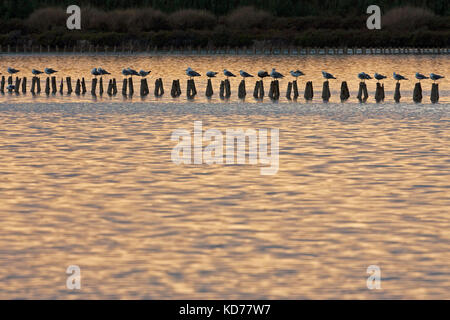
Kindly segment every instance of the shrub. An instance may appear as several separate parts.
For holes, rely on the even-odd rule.
[[[242,7],[231,12],[225,19],[225,22],[229,27],[239,29],[249,29],[254,28],[267,29],[270,25],[273,18],[271,14],[265,11],[256,9],[253,7]]]
[[[171,14],[169,18],[170,25],[175,29],[200,29],[198,30],[207,29],[212,29],[216,25],[217,21],[216,17],[212,14],[203,10],[199,10],[188,9],[184,10],[180,10]]]
[[[392,9],[382,16],[382,27],[385,27],[394,29],[413,29],[421,27],[425,25],[431,21],[435,17],[434,13],[427,9],[408,6],[404,6],[406,7],[401,7]]]
[[[39,9],[31,14],[27,20],[27,24],[34,29],[42,32],[51,30],[60,27],[65,26],[66,22],[67,16],[64,10],[60,8],[42,8],[44,9]]]

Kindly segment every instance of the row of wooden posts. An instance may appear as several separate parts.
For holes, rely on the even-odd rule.
[[[64,79],[61,78],[58,91],[56,76],[46,78],[44,91],[47,95],[59,93],[63,94],[64,86]],[[14,89],[6,89],[11,92],[22,93],[27,93],[27,77],[21,78],[15,77]],[[288,83],[286,94],[287,100],[296,99],[300,96],[297,81],[295,80]],[[223,99],[231,97],[231,86],[229,80],[227,79],[221,81],[219,89],[219,96]],[[123,79],[122,92],[123,96],[132,96],[134,93],[134,86],[132,77]],[[104,92],[103,78],[94,78],[92,81],[91,94],[95,96],[97,92],[102,96]],[[279,80],[273,80],[270,84],[268,95],[271,99],[276,100],[280,98]],[[253,96],[257,99],[262,99],[265,95],[263,79],[255,82]],[[357,98],[361,102],[366,102],[369,96],[367,86],[365,82],[360,82]],[[376,83],[375,101],[379,102],[384,101],[385,97],[384,84]],[[75,91],[76,95],[87,93],[85,79],[81,78],[76,80]],[[187,88],[186,93],[188,98],[194,98],[197,94],[195,83],[192,78],[187,81]],[[162,78],[155,79],[154,95],[159,98],[164,94],[164,90]],[[115,96],[118,92],[116,79],[114,78],[109,80],[106,92],[110,96]],[[180,80],[172,80],[171,96],[175,98],[181,96],[181,91]],[[314,95],[313,83],[309,80],[305,85],[304,98],[307,100],[312,100]],[[421,102],[423,98],[421,82],[415,84],[413,95],[414,102]],[[340,96],[341,101],[347,101],[350,95],[347,82],[343,81],[341,85]],[[41,92],[40,77],[33,77],[30,91],[34,94]],[[331,96],[329,85],[329,81],[323,83],[322,96],[323,102],[328,102]],[[431,102],[437,103],[439,99],[439,88],[437,83],[433,83],[430,98]],[[150,93],[147,79],[141,79],[140,96],[146,96]],[[238,90],[238,97],[243,100],[246,96],[246,84],[244,80],[239,83]],[[214,92],[211,79],[208,79],[205,95],[209,98],[213,96]],[[401,97],[400,88],[400,83],[396,83],[394,98],[395,102],[400,102]],[[66,76],[67,95],[72,93],[72,79]],[[0,92],[4,94],[6,82],[5,76],[2,76],[0,84]],[[7,80],[8,86],[13,85],[13,77],[9,76]]]

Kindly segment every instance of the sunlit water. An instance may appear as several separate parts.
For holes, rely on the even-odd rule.
[[[61,77],[73,77],[73,86],[75,86],[75,79],[85,77],[87,84],[87,94],[83,96],[51,95],[47,97],[43,91],[39,96],[7,94],[0,96],[0,102],[111,102],[140,102],[139,89],[140,85],[138,77],[134,77],[135,95],[131,100],[121,95],[122,81],[121,69],[129,67],[153,71],[149,77],[150,95],[143,101],[150,102],[186,102],[186,80],[185,69],[189,66],[201,73],[202,77],[195,80],[198,92],[195,102],[207,102],[205,95],[207,81],[205,75],[208,70],[220,72],[218,77],[212,81],[215,94],[209,103],[223,102],[218,96],[220,80],[224,79],[222,71],[226,68],[239,76],[231,79],[232,96],[228,102],[238,102],[237,89],[240,81],[239,70],[243,69],[254,75],[260,70],[264,69],[270,71],[273,67],[287,77],[280,81],[281,102],[289,102],[285,96],[287,83],[293,79],[289,74],[290,70],[300,69],[307,75],[299,81],[300,98],[293,104],[304,103],[303,94],[306,81],[313,81],[314,89],[314,102],[321,102],[322,81],[322,70],[332,73],[339,79],[330,82],[331,97],[330,102],[340,102],[339,93],[342,81],[348,81],[351,96],[349,102],[355,103],[359,84],[357,74],[363,71],[372,75],[376,72],[387,75],[388,79],[384,81],[386,93],[386,102],[393,102],[395,82],[391,77],[394,71],[408,77],[409,81],[401,82],[402,103],[412,103],[412,91],[417,80],[413,77],[416,72],[427,74],[432,72],[445,75],[450,73],[450,55],[388,55],[370,56],[366,55],[352,56],[267,56],[217,55],[211,56],[147,55],[99,55],[95,56],[83,55],[0,55],[0,72],[6,75],[6,67],[11,66],[22,71],[18,75],[28,77],[28,88],[31,84],[31,72],[33,68],[42,70],[46,67],[51,67],[57,70],[58,88]],[[118,82],[119,94],[111,98],[105,94],[94,98],[90,93],[92,75],[90,71],[96,67],[102,67],[111,72]],[[440,103],[450,103],[450,78],[440,80]],[[156,99],[153,94],[155,79],[162,77],[166,93],[162,98]],[[182,88],[182,96],[174,99],[169,95],[173,79],[180,79]],[[430,104],[431,80],[422,81],[424,98],[422,103]],[[247,91],[246,103],[255,102],[252,95],[255,80],[251,79],[246,81]],[[372,80],[367,83],[370,96],[368,102],[373,103],[376,81]],[[44,90],[45,76],[41,76],[42,91]],[[265,79],[266,95],[269,88],[269,80]],[[110,77],[105,77],[105,87]]]
[[[120,103],[24,104],[0,104],[0,298],[147,298],[217,298],[290,298],[450,298],[450,217],[450,106],[446,104],[431,105],[285,104],[212,104],[190,103],[176,104]],[[174,129],[193,130],[194,120],[203,120],[203,129],[215,128],[224,132],[228,128],[279,128],[280,160],[278,173],[273,176],[260,176],[260,165],[175,165],[171,160],[171,150],[177,144],[169,139]],[[81,268],[82,286],[80,292],[66,289],[66,267],[77,264]],[[367,269],[371,264],[381,267],[381,290],[367,290]]]

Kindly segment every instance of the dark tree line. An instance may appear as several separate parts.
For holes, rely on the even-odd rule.
[[[18,18],[22,19],[27,17],[35,10],[43,7],[56,6],[60,7],[75,4],[82,6],[92,6],[107,10],[142,7],[152,7],[167,12],[171,12],[183,9],[202,9],[207,10],[217,15],[224,15],[237,8],[244,6],[253,6],[257,8],[266,10],[277,16],[309,16],[338,15],[346,16],[351,15],[359,15],[364,14],[367,7],[372,4],[378,4],[385,11],[393,7],[409,5],[428,8],[439,15],[446,15],[450,14],[450,1],[446,0],[0,0],[0,15],[3,19],[14,18]]]

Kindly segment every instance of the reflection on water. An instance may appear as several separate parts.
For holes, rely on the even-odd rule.
[[[6,66],[13,66],[21,71],[20,75],[30,78],[32,68],[41,69],[52,67],[60,71],[57,75],[59,84],[60,77],[86,78],[88,90],[90,94],[91,68],[102,67],[108,70],[118,81],[119,90],[122,86],[121,69],[129,67],[137,69],[152,70],[149,82],[151,95],[144,99],[149,102],[186,102],[185,88],[187,78],[184,71],[189,65],[204,76],[196,81],[198,91],[197,102],[206,102],[205,94],[206,86],[206,72],[211,70],[220,72],[218,78],[212,80],[215,94],[209,102],[221,102],[218,96],[220,80],[223,79],[222,72],[225,68],[239,75],[239,70],[243,69],[254,75],[261,69],[270,70],[274,67],[287,77],[280,81],[281,98],[279,102],[288,102],[285,96],[288,81],[293,80],[288,71],[300,69],[306,74],[299,84],[299,89],[303,93],[306,81],[313,81],[315,94],[314,101],[321,102],[322,78],[321,71],[325,70],[334,74],[338,79],[330,83],[331,95],[330,102],[339,102],[339,92],[342,80],[348,82],[351,96],[350,101],[356,103],[356,99],[359,82],[356,75],[363,71],[372,75],[376,72],[389,76],[385,82],[386,102],[393,102],[395,82],[391,77],[394,71],[411,79],[402,83],[402,102],[412,102],[412,92],[415,82],[414,73],[419,72],[426,74],[433,72],[441,74],[449,74],[449,55],[432,55],[420,56],[416,55],[344,56],[237,56],[233,55],[215,56],[191,56],[161,55],[157,56],[137,55],[100,55],[94,56],[77,55],[1,55],[0,60],[1,72],[6,73]],[[0,102],[107,102],[114,101],[119,102],[125,100],[121,94],[111,98],[106,95],[94,98],[89,94],[82,96],[71,95],[62,97],[58,94],[48,97],[43,92],[40,96],[5,95],[0,97]],[[450,78],[439,81],[440,87],[441,103],[450,103]],[[181,79],[183,95],[175,100],[170,95],[170,87],[174,79]],[[153,97],[154,80],[161,77],[167,92],[162,98]],[[423,103],[430,104],[431,80],[421,82],[424,92]],[[231,101],[238,101],[237,90],[241,77],[231,78],[232,97]],[[255,102],[252,96],[255,80],[247,80],[247,102]],[[369,97],[368,102],[374,102],[375,80],[368,81]],[[141,98],[137,95],[125,101],[140,102]],[[266,94],[269,88],[269,80],[265,80]],[[301,94],[300,103],[304,103],[303,94]],[[139,85],[136,77],[135,84],[137,89]],[[41,77],[41,83],[46,78]]]
[[[291,298],[450,298],[449,255],[450,159],[450,111],[447,105],[424,106],[412,105],[360,105],[230,104],[225,107],[221,104],[77,104],[22,104],[0,105],[0,219],[0,298]],[[261,176],[257,165],[203,165],[177,166],[170,161],[172,131],[179,128],[193,131],[193,120],[202,120],[204,130],[211,128],[280,128],[280,169],[276,176]],[[82,290],[77,292],[67,291],[65,270],[70,265],[80,265],[82,274]],[[382,291],[370,291],[366,287],[368,265],[379,265],[382,271]]]

